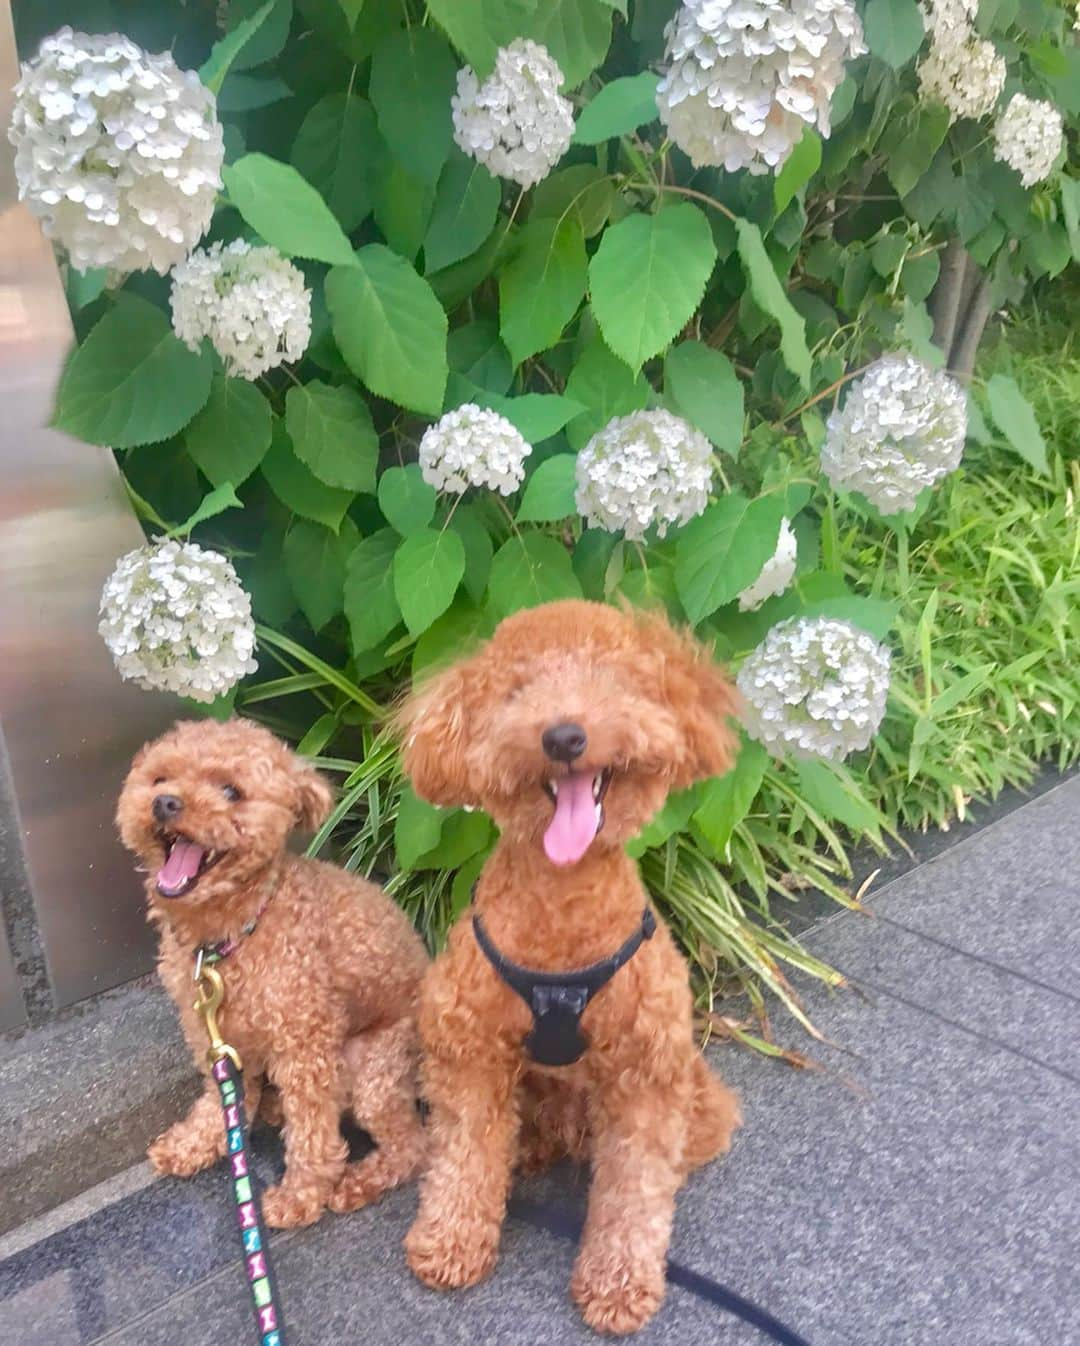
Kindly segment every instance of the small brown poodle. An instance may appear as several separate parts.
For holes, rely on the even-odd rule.
[[[187,1117],[170,1128],[149,1147],[149,1160],[158,1171],[187,1177],[224,1155],[225,1135],[217,1088],[207,1071],[207,1034],[194,1009],[194,962],[199,948],[223,955],[217,965],[226,986],[220,1021],[224,1038],[240,1053],[249,1121],[257,1114],[265,1083],[276,1087],[284,1119],[287,1168],[282,1183],[264,1194],[266,1223],[280,1227],[310,1224],[328,1206],[337,1212],[356,1208],[414,1175],[422,1159],[423,1133],[416,1107],[416,999],[428,958],[403,913],[377,887],[334,866],[289,854],[285,842],[294,828],[315,829],[328,815],[332,797],[322,778],[268,731],[246,720],[184,722],[138,752],[123,788],[117,818],[123,843],[143,861],[150,919],[160,931],[158,974],[178,1007],[185,1036],[207,1081]],[[347,1166],[339,1119],[349,1109],[378,1145],[361,1161]]]
[[[714,1076],[694,1043],[688,970],[667,929],[655,920],[635,865],[623,848],[674,791],[729,768],[736,738],[728,723],[737,696],[707,652],[656,616],[635,616],[598,604],[567,600],[523,612],[504,621],[483,650],[435,677],[404,709],[405,768],[419,794],[437,804],[483,807],[496,820],[502,835],[479,880],[473,909],[458,922],[423,984],[420,1013],[426,1093],[432,1108],[429,1164],[417,1218],[405,1242],[417,1277],[436,1287],[466,1286],[481,1280],[495,1263],[512,1167],[539,1167],[565,1154],[591,1160],[592,1178],[587,1219],[571,1288],[587,1322],[598,1330],[625,1334],[642,1326],[661,1304],[675,1196],[690,1170],[727,1150],[740,1119],[737,1098]]]

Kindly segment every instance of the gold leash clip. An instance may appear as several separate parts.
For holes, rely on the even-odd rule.
[[[226,1055],[230,1058],[238,1071],[243,1069],[239,1053],[223,1040],[217,1020],[217,1013],[224,1001],[224,983],[221,974],[213,967],[204,965],[201,956],[196,965],[195,976],[197,993],[193,1008],[202,1019],[209,1041],[207,1058],[211,1067]]]

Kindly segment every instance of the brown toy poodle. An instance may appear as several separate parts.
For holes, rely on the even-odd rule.
[[[431,1137],[418,1217],[405,1241],[410,1265],[421,1280],[439,1287],[470,1286],[494,1267],[513,1165],[540,1166],[566,1154],[592,1161],[587,1220],[570,1288],[588,1324],[622,1334],[643,1326],[662,1302],[675,1196],[690,1170],[727,1150],[740,1119],[737,1098],[714,1076],[694,1043],[687,966],[666,928],[654,920],[637,868],[623,848],[674,791],[729,768],[736,740],[728,721],[737,696],[707,652],[656,616],[633,615],[593,603],[566,600],[520,613],[504,621],[482,651],[433,678],[404,708],[405,768],[419,794],[436,804],[484,807],[502,834],[478,881],[473,909],[459,920],[421,989],[420,1023]]]
[[[161,935],[157,971],[178,1008],[185,1036],[207,1083],[190,1113],[151,1144],[148,1158],[159,1172],[189,1176],[224,1155],[224,1129],[217,1089],[207,1070],[207,1033],[194,1011],[194,961],[200,948],[224,954],[217,966],[225,982],[225,1001],[219,1019],[224,1038],[240,1052],[249,1120],[254,1119],[265,1083],[277,1087],[284,1118],[287,1168],[282,1183],[264,1194],[266,1223],[280,1227],[310,1224],[328,1207],[340,1211],[356,1208],[412,1176],[420,1164],[424,1138],[416,1107],[416,998],[428,958],[402,912],[374,885],[331,865],[292,855],[285,847],[293,828],[315,829],[328,815],[332,797],[322,778],[268,731],[246,720],[184,722],[138,752],[121,793],[117,818],[123,842],[143,861],[150,918]],[[349,1109],[378,1145],[362,1161],[348,1166],[339,1120]]]

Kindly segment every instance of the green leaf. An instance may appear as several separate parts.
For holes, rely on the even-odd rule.
[[[410,871],[420,857],[434,848],[438,843],[447,814],[417,797],[410,786],[406,784],[400,792],[394,836],[395,850],[399,868],[404,871]]]
[[[209,400],[184,431],[185,449],[212,485],[219,486],[229,482],[239,486],[258,466],[271,442],[273,415],[269,404],[260,389],[246,380],[214,374]]]
[[[632,838],[625,849],[632,858],[639,858],[648,849],[662,845],[673,835],[684,830],[698,803],[699,797],[699,787],[695,785],[669,796],[660,810],[636,837]]]
[[[739,254],[748,278],[750,292],[755,304],[777,322],[781,331],[781,353],[787,367],[799,380],[804,389],[809,389],[811,378],[811,357],[806,343],[805,322],[792,305],[775,271],[764,246],[758,226],[741,217],[735,221]]]
[[[991,416],[1017,454],[1043,475],[1049,475],[1046,445],[1039,428],[1033,408],[1013,378],[1002,374],[994,374],[988,382],[986,389]]]
[[[636,372],[644,362],[665,348],[678,334],[697,309],[716,259],[716,249],[707,219],[697,207],[686,203],[666,207],[654,215],[633,213],[606,230],[588,268],[592,308],[607,345]]]
[[[432,215],[424,241],[425,271],[434,272],[473,254],[489,236],[494,228],[501,199],[501,185],[483,165],[454,148],[439,178]]]
[[[456,88],[456,62],[444,39],[432,29],[412,24],[383,38],[376,47],[372,59],[369,93],[378,117],[379,132],[400,164],[421,181],[435,185],[452,143],[451,100]]]
[[[476,386],[498,394],[505,394],[513,382],[513,367],[508,353],[499,336],[497,323],[488,319],[478,319],[451,331],[448,338],[447,353],[451,371],[457,372]]]
[[[65,291],[69,306],[73,314],[93,303],[109,286],[110,274],[108,268],[91,268],[82,272],[69,265],[64,278]]]
[[[314,380],[304,385],[291,387],[286,395],[286,424],[295,454],[323,483],[350,491],[374,494],[378,459],[378,439],[367,404],[359,393],[347,386],[336,387]]]
[[[452,530],[424,529],[411,534],[403,540],[395,553],[393,565],[395,593],[408,630],[414,636],[425,630],[448,608],[463,577],[465,566],[465,551],[460,537]]]
[[[254,76],[243,74],[230,74],[218,96],[217,107],[219,114],[232,114],[252,111],[266,107],[293,96],[293,90],[277,76]],[[230,163],[235,156],[230,155]]]
[[[778,216],[784,211],[797,194],[810,180],[820,167],[822,159],[822,141],[814,130],[807,127],[786,161],[774,178],[774,205]]]
[[[756,741],[744,735],[739,755],[733,767],[725,774],[709,781],[702,787],[700,804],[693,816],[693,823],[717,856],[723,857],[734,828],[745,818],[759,791],[769,760],[767,751]]]
[[[837,820],[856,833],[866,832],[876,837],[879,833],[879,814],[867,799],[858,793],[848,773],[841,767],[822,761],[798,761],[795,766],[798,779],[799,791],[811,807],[829,819]]]
[[[243,508],[243,502],[239,499],[231,482],[225,482],[207,494],[193,513],[181,524],[169,531],[170,535],[187,535],[199,524],[231,508]]]
[[[627,364],[615,356],[600,337],[596,336],[584,350],[571,372],[566,385],[566,395],[587,408],[585,412],[573,419],[567,427],[567,438],[574,449],[581,449],[590,437],[616,416],[625,415],[648,406],[651,395],[650,385],[642,375],[634,373]]]
[[[274,493],[283,504],[297,514],[320,523],[336,532],[354,495],[351,491],[334,488],[320,481],[295,454],[283,421],[275,420],[271,444],[261,463],[261,470]]]
[[[581,404],[572,399],[556,394],[527,393],[514,397],[501,396],[471,384],[457,376],[451,376],[452,387],[448,386],[448,408],[470,402],[496,411],[510,421],[529,444],[536,444],[552,437],[583,410]]]
[[[410,670],[414,679],[425,670],[443,666],[468,653],[490,630],[485,616],[468,597],[460,593],[451,605],[415,642]]]
[[[390,467],[381,474],[378,487],[378,500],[381,511],[389,524],[403,537],[427,527],[434,515],[437,497],[435,489],[423,479],[420,467],[416,463],[401,467]]]
[[[576,513],[575,497],[576,485],[576,455],[558,454],[541,463],[526,483],[522,501],[516,516],[518,523],[527,521],[548,522],[560,520]]]
[[[721,352],[696,341],[686,341],[669,350],[665,362],[665,389],[678,412],[707,436],[718,449],[737,457],[742,443],[744,418],[744,394],[742,385],[730,361]]]
[[[435,203],[435,187],[413,176],[385,149],[380,156],[375,189],[375,220],[389,247],[412,263],[420,251]]]
[[[530,36],[528,26],[536,7],[536,0],[432,0],[427,8],[482,80],[493,68],[498,47],[509,43],[516,36]]]
[[[612,9],[604,0],[536,0],[531,17],[520,33],[546,47],[563,72],[566,90],[575,90],[603,61],[611,41]]]
[[[572,568],[570,554],[557,540],[537,531],[510,537],[494,556],[488,587],[491,607],[498,616],[504,617],[515,611],[562,598],[581,597],[581,588]]]
[[[903,137],[899,145],[889,156],[886,163],[886,172],[899,196],[906,196],[929,169],[948,132],[951,117],[947,109],[933,102],[920,107],[919,114],[913,129]]]
[[[249,69],[266,63],[280,54],[288,38],[293,16],[293,0],[275,0],[270,12],[247,37],[233,62],[233,70]],[[227,33],[242,27],[250,20],[258,20],[264,8],[263,0],[229,0],[226,24]]]
[[[206,403],[211,390],[212,360],[205,345],[193,354],[175,335],[162,310],[135,294],[125,293],[91,330],[85,340],[71,353],[60,381],[52,425],[83,441],[119,449],[162,441],[179,432]]]
[[[1080,180],[1061,175],[1060,184],[1063,216],[1074,261],[1080,261]]]
[[[900,282],[907,299],[916,303],[922,302],[930,295],[937,281],[940,270],[940,260],[937,252],[932,250],[917,256],[909,254],[902,268]]]
[[[284,254],[349,266],[355,261],[351,245],[325,201],[296,168],[258,153],[245,155],[223,169],[223,177],[230,199],[246,222],[266,241]]]
[[[457,868],[486,847],[491,839],[492,825],[488,817],[482,813],[459,809],[451,812],[446,816],[439,841],[434,847],[417,858],[413,865],[414,869],[432,869],[451,870]]]
[[[650,71],[644,71],[636,75],[615,79],[600,90],[582,110],[578,118],[573,138],[575,143],[591,145],[635,131],[638,127],[650,123],[658,117],[656,94],[659,77]]]
[[[925,34],[922,18],[915,0],[869,0],[864,13],[863,23],[866,40],[872,54],[897,71],[914,57],[922,44]]]
[[[348,557],[344,590],[345,613],[349,621],[352,649],[357,654],[373,649],[398,625],[401,615],[394,589],[393,561],[400,539],[392,529],[386,528],[360,541]]]
[[[375,169],[381,149],[374,111],[365,99],[345,93],[331,93],[311,107],[300,128],[291,153],[292,164],[323,197],[343,229],[351,233],[370,213],[374,204],[374,183]]]
[[[616,195],[615,184],[611,177],[595,164],[585,163],[572,165],[552,173],[535,187],[532,194],[530,219],[549,218],[562,218],[568,211],[577,215],[586,239],[591,238],[603,228],[609,218]]]
[[[518,247],[500,273],[499,282],[501,336],[516,366],[530,356],[555,344],[579,307],[585,291],[587,265],[583,232],[578,218],[571,213],[561,221],[544,218],[529,221],[521,231]]]
[[[244,19],[214,45],[206,61],[199,70],[199,77],[203,84],[215,94],[219,92],[226,76],[242,50],[264,24],[277,4],[279,0],[267,0],[256,12]]]
[[[775,551],[785,504],[783,492],[777,492],[751,501],[736,493],[725,496],[682,529],[676,549],[675,574],[678,595],[691,624],[695,625],[720,607],[730,602],[745,588],[755,581],[765,563]]]
[[[312,628],[317,634],[335,616],[343,611],[346,562],[353,538],[347,540],[321,525],[303,520],[296,520],[286,534],[283,545],[283,555],[286,572],[296,600]]]
[[[428,283],[404,260],[382,244],[370,244],[355,253],[355,266],[331,269],[326,278],[325,290],[335,338],[346,362],[373,392],[410,409],[436,416],[442,409],[447,373],[446,350],[447,318]]]
[[[853,595],[842,595],[799,601],[797,593],[791,601],[792,614],[808,617],[826,617],[847,621],[872,635],[880,641],[885,639],[894,625],[900,608],[899,602]]]
[[[460,536],[465,550],[466,565],[463,581],[464,588],[475,603],[480,603],[487,587],[494,549],[492,540],[477,506],[470,504],[458,504],[447,524]]]

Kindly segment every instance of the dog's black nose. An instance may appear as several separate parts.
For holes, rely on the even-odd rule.
[[[563,722],[547,728],[542,735],[542,744],[545,754],[553,760],[568,763],[581,756],[585,749],[587,741],[586,733],[580,725],[572,722]]]
[[[169,822],[183,810],[183,801],[175,795],[163,794],[155,797],[152,804],[152,812],[155,820],[163,824]]]

